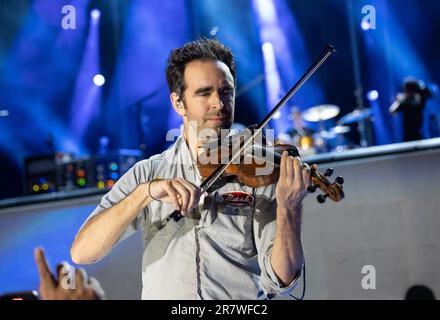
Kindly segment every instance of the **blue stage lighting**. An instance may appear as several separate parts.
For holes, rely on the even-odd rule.
[[[367,95],[367,99],[370,101],[374,101],[378,99],[379,95],[377,90],[371,90],[369,91],[368,91]]]
[[[101,14],[100,10],[96,9],[93,9],[90,13],[92,19],[96,20],[100,18]]]
[[[367,21],[362,21],[361,26],[362,29],[366,31],[366,30],[370,30],[371,28],[371,26],[369,22]]]
[[[96,86],[100,86],[104,85],[105,81],[105,80],[104,76],[100,74],[96,74],[93,78],[93,81]]]

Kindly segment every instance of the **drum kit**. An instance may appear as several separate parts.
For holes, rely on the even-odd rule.
[[[299,112],[296,107],[291,110],[297,115],[293,115],[294,123],[294,128],[290,132],[294,134],[283,134],[284,139],[289,136],[291,141],[283,141],[286,143],[292,143],[297,146],[303,156],[312,155],[318,153],[333,151],[341,151],[349,149],[347,139],[345,135],[351,131],[350,125],[366,120],[372,117],[372,113],[371,109],[356,109],[340,118],[337,122],[337,125],[329,129],[325,129],[324,122],[333,119],[339,115],[340,109],[338,106],[330,104],[324,104],[309,108],[300,114],[301,119],[307,122],[318,123],[319,131],[316,132],[304,126],[299,129],[296,127],[300,126],[298,119]]]

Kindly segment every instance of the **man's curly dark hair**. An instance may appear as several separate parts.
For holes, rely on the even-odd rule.
[[[227,65],[235,82],[235,63],[234,56],[231,50],[215,39],[202,38],[198,40],[186,43],[180,48],[173,49],[168,57],[166,69],[166,76],[168,85],[170,92],[176,92],[181,99],[183,99],[183,94],[185,89],[184,76],[184,71],[187,64],[192,61],[197,60],[207,61],[208,60],[221,61]]]

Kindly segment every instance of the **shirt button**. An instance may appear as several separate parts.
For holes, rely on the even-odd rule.
[[[267,295],[267,299],[271,300],[272,299],[275,297],[275,294],[269,293]]]
[[[190,171],[194,170],[193,169],[191,165],[188,169]]]

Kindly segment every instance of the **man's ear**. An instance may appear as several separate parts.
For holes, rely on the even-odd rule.
[[[185,114],[185,109],[183,103],[183,102],[180,98],[180,97],[176,92],[172,92],[170,96],[170,98],[173,108],[179,115],[183,117]]]

